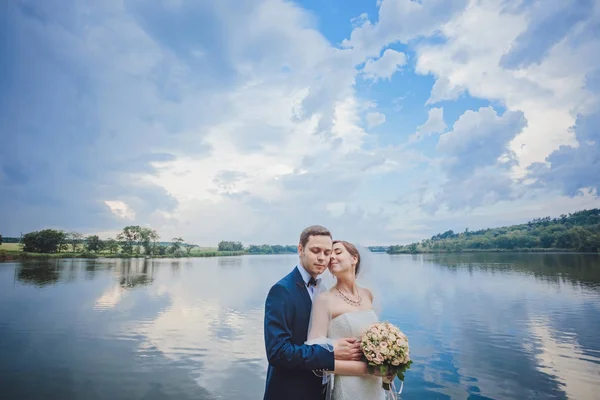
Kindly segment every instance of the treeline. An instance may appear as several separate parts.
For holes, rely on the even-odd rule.
[[[97,235],[86,236],[77,232],[66,232],[61,230],[47,229],[26,233],[17,241],[21,246],[23,252],[48,254],[53,253],[102,253],[128,255],[163,256],[173,256],[178,257],[189,256],[191,251],[198,246],[185,243],[184,239],[179,237],[173,239],[167,244],[157,242],[160,237],[155,230],[138,226],[126,226],[116,237],[103,240]]]
[[[241,242],[225,241],[220,241],[218,245],[218,250],[221,251],[244,251],[244,248]]]
[[[372,252],[379,253],[383,253],[388,251],[389,247],[390,246],[368,246],[367,248]]]
[[[92,255],[148,256],[152,257],[161,256],[177,257],[255,254],[274,254],[297,253],[297,247],[293,245],[251,245],[245,248],[241,242],[229,241],[220,241],[217,250],[211,249],[200,249],[197,245],[185,243],[184,239],[180,237],[173,238],[170,242],[159,242],[160,236],[154,229],[137,226],[127,226],[114,238],[102,239],[97,235],[86,236],[77,232],[66,232],[61,230],[47,229],[27,233],[18,238],[3,238],[0,234],[0,243],[19,243],[22,251],[26,253],[51,254],[56,253],[62,256],[76,254],[85,256]]]
[[[463,232],[456,233],[451,230],[435,235],[428,239],[406,245],[392,245],[387,252],[391,254],[408,253],[449,252],[497,250],[563,250],[585,252],[600,252],[600,209],[591,209],[568,214],[564,214],[557,218],[546,217],[534,219],[525,224],[474,231],[467,229]]]
[[[0,245],[3,243],[19,243],[20,241],[20,239],[19,238],[7,237],[3,237],[0,233]]]
[[[249,245],[246,249],[241,242],[221,241],[218,245],[218,251],[244,251],[250,254],[280,254],[297,253],[297,246],[291,245],[270,245],[266,244],[260,245]]]
[[[263,244],[265,245],[250,245],[248,248],[248,253],[253,254],[288,254],[297,253],[297,246],[291,245],[269,245]]]

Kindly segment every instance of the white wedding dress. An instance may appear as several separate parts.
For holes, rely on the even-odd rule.
[[[374,376],[343,376],[335,375],[333,382],[332,400],[383,400],[387,397],[382,387],[382,378]],[[347,337],[351,337],[360,338],[363,334],[373,323],[378,322],[377,316],[374,310],[360,310],[342,314],[333,319],[329,322],[328,335],[329,339],[335,339]]]

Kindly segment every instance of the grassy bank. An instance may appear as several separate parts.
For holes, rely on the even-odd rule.
[[[4,243],[0,245],[0,251],[4,250],[5,251],[20,251],[21,249],[19,243]]]
[[[22,251],[18,243],[5,243],[0,246],[0,261],[25,260],[46,259],[69,258],[84,258],[88,259],[103,258],[141,258],[146,257],[142,254],[129,254],[119,253],[99,252],[79,251],[77,252],[69,251],[53,253],[34,253]],[[185,254],[171,255],[155,255],[149,258],[157,259],[164,258],[182,258],[205,257],[236,256],[244,255],[249,253],[242,251],[220,251],[216,248],[208,247],[198,247]]]

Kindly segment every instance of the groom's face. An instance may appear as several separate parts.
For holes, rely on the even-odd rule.
[[[328,236],[322,236],[310,236],[308,241],[304,247],[301,245],[298,246],[299,256],[302,265],[311,276],[315,277],[324,272],[328,265],[332,249],[332,239]]]

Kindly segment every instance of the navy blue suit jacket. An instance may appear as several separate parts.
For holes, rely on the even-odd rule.
[[[318,345],[305,345],[312,306],[312,302],[306,288],[303,278],[298,269],[294,268],[292,272],[273,285],[268,294],[265,305],[264,333],[267,357],[269,363],[267,374],[264,400],[315,400],[324,399],[324,388],[321,377],[315,375],[312,370],[327,370],[332,371],[334,367],[334,354]]]

